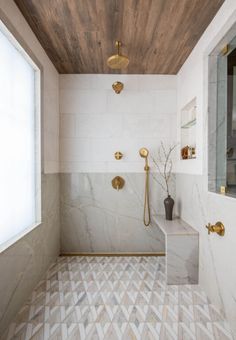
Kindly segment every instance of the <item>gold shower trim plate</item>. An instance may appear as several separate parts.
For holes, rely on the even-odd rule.
[[[112,253],[108,252],[100,253],[82,252],[65,252],[67,253],[62,253],[58,256],[92,256],[97,257],[101,256],[108,257],[117,256],[115,257],[133,256],[137,256],[141,257],[142,256],[146,257],[151,256],[158,256],[162,257],[166,255],[165,252],[154,252],[150,253],[144,252],[132,252]]]
[[[112,187],[118,191],[123,188],[125,184],[125,180],[121,177],[119,176],[117,176],[113,178],[112,183]]]

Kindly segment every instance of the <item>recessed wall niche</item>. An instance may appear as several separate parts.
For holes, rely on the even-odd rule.
[[[208,190],[218,193],[225,194],[236,197],[236,94],[236,23],[228,32],[209,55],[208,66],[208,105],[209,109],[208,122]]]
[[[181,148],[180,157],[182,160],[195,159],[196,157],[196,118],[197,120],[196,113],[196,97],[195,97],[181,109]]]

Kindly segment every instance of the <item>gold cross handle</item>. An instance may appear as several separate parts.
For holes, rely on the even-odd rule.
[[[213,225],[210,223],[209,222],[207,226],[206,224],[206,228],[208,229],[208,234],[216,232],[218,235],[223,236],[224,236],[225,232],[225,228],[222,222],[216,222],[215,225]]]
[[[120,151],[115,152],[115,156],[114,154],[116,160],[118,160],[122,159],[123,155]]]

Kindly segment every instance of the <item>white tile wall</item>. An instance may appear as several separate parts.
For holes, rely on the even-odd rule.
[[[167,146],[176,142],[176,76],[149,75],[60,75],[60,172],[115,172],[119,171],[132,172],[138,172],[143,171],[143,161],[138,154],[139,149],[144,146],[154,153],[162,140]],[[125,85],[122,93],[118,95],[111,89],[112,83],[117,80],[122,81]],[[124,153],[124,159],[115,162],[114,154],[117,150]]]

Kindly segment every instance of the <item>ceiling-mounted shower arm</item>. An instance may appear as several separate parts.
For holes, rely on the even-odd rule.
[[[120,53],[121,41],[116,40],[118,41],[115,42],[115,46],[117,49],[117,54],[120,55]]]

